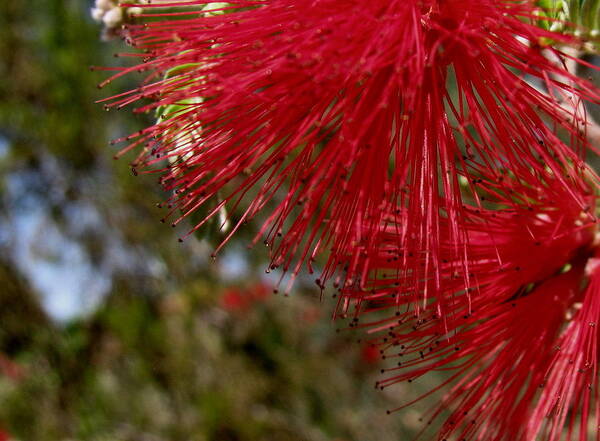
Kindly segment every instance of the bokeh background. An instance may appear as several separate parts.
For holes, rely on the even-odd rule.
[[[209,228],[180,244],[176,238],[186,232],[186,224],[174,230],[158,221],[164,214],[155,205],[165,198],[153,175],[132,176],[127,157],[118,161],[111,159],[119,147],[109,146],[109,140],[141,129],[152,116],[134,116],[128,111],[106,112],[95,101],[133,86],[134,76],[117,81],[102,91],[95,86],[108,75],[88,70],[90,65],[113,66],[123,62],[112,55],[125,49],[119,40],[101,41],[101,27],[90,18],[91,0],[0,1],[0,440],[263,441],[409,440],[427,423],[420,421],[426,402],[389,416],[385,412],[411,400],[435,384],[419,381],[380,392],[373,387],[382,364],[377,351],[358,341],[360,336],[331,321],[332,299],[321,294],[311,277],[299,281],[290,297],[272,294],[280,275],[264,273],[266,251],[260,247],[247,249],[260,221],[251,224],[213,261],[208,257],[220,237]]]

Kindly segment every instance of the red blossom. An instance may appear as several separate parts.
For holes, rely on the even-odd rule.
[[[236,287],[231,287],[227,289],[222,293],[220,301],[221,306],[226,310],[232,312],[247,312],[254,304],[263,302],[272,291],[263,283],[256,283],[248,287],[243,289]]]
[[[18,381],[22,379],[25,373],[23,368],[19,365],[3,354],[0,353],[0,375],[4,375],[14,381]]]
[[[579,100],[599,101],[596,89],[568,72],[558,60],[569,56],[541,44],[550,39],[567,45],[577,41],[536,27],[534,1],[484,0],[376,0],[371,2],[323,0],[233,1],[226,15],[202,15],[195,11],[149,14],[147,24],[127,28],[127,39],[140,50],[141,65],[119,71],[118,75],[138,70],[150,72],[140,88],[112,98],[108,107],[122,107],[149,97],[138,113],[158,109],[164,119],[126,139],[130,144],[121,151],[140,150],[133,167],[152,172],[170,162],[160,182],[173,193],[168,205],[175,225],[201,207],[214,203],[196,229],[227,205],[234,225],[226,240],[262,210],[267,217],[254,242],[264,237],[271,250],[271,265],[292,273],[289,287],[306,261],[309,269],[319,253],[327,256],[319,285],[332,278],[339,291],[338,315],[352,318],[351,327],[368,328],[375,348],[391,366],[379,388],[414,380],[431,371],[448,371],[451,377],[439,386],[448,392],[427,418],[441,420],[440,439],[517,441],[573,439],[588,440],[588,425],[599,426],[597,325],[600,314],[600,271],[595,212],[598,179],[586,164],[585,120],[577,114]],[[224,308],[246,311],[252,300],[238,290],[229,290],[223,297]],[[542,83],[544,90],[534,88],[532,79]],[[185,1],[185,5],[205,5],[200,1]]]
[[[229,288],[222,294],[220,302],[222,307],[226,310],[232,312],[243,312],[248,310],[251,305],[251,300],[248,295],[247,295],[237,288]]]
[[[447,395],[426,415],[431,421],[444,418],[439,438],[455,436],[466,440],[530,441],[541,435],[544,440],[559,441],[567,427],[568,439],[588,440],[588,425],[599,426],[597,322],[600,318],[600,271],[596,219],[568,198],[568,190],[555,180],[538,187],[507,178],[500,184],[484,176],[480,179],[491,208],[469,210],[461,222],[467,232],[466,243],[456,243],[450,234],[445,235],[439,247],[439,271],[423,272],[428,249],[417,250],[410,256],[396,246],[395,235],[403,234],[402,228],[388,226],[388,237],[377,259],[371,259],[372,268],[366,290],[342,289],[342,313],[355,315],[351,327],[367,327],[374,336],[370,343],[377,345],[392,366],[386,369],[387,378],[377,383],[381,389],[402,381],[412,381],[431,371],[445,371],[450,374],[447,380],[433,391],[444,387]],[[464,259],[452,260],[457,247],[468,249]],[[590,191],[580,195],[595,207],[595,198]]]
[[[273,291],[273,287],[263,282],[257,282],[250,286],[249,291],[250,296],[256,301],[261,302],[259,301],[264,301],[269,298]]]
[[[381,356],[379,348],[375,345],[371,344],[364,344],[361,350],[361,357],[362,361],[368,364],[375,364],[381,361]]]
[[[291,272],[290,287],[303,262],[310,262],[323,252],[329,257],[319,284],[345,268],[349,278],[362,275],[366,268],[343,258],[358,246],[369,256],[378,254],[382,236],[386,236],[385,207],[392,206],[401,211],[406,233],[397,239],[399,248],[430,248],[426,265],[437,268],[442,215],[451,221],[450,233],[456,242],[465,241],[457,220],[467,215],[462,202],[475,194],[474,185],[460,189],[459,175],[474,183],[481,168],[492,171],[501,168],[530,182],[542,182],[551,175],[573,191],[567,196],[583,206],[576,190],[583,185],[580,172],[566,177],[561,169],[568,163],[584,168],[582,157],[585,147],[581,118],[567,105],[561,105],[556,97],[599,100],[595,90],[545,55],[545,51],[561,57],[560,52],[539,45],[544,39],[573,44],[575,40],[535,27],[533,1],[476,0],[385,0],[340,2],[336,0],[233,1],[226,15],[202,15],[188,9],[175,13],[146,14],[160,20],[126,28],[127,39],[141,51],[142,64],[121,70],[117,76],[136,70],[150,72],[140,88],[112,98],[108,107],[122,107],[147,97],[152,101],[136,109],[139,113],[162,108],[164,120],[127,138],[131,144],[120,153],[140,149],[134,168],[152,170],[169,158],[172,162],[161,183],[175,193],[169,202],[174,225],[201,207],[212,203],[207,219],[227,205],[235,215],[232,233],[262,210],[269,214],[254,241],[264,237],[271,250],[272,266]],[[571,149],[556,136],[559,128],[571,137]],[[530,79],[538,78],[551,93],[533,88]],[[202,6],[207,2],[193,1],[184,4]]]

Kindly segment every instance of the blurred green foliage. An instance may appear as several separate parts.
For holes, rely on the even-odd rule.
[[[587,43],[587,48],[593,52],[597,52],[600,34],[600,0],[538,0],[537,3],[543,11],[541,15],[545,20],[540,20],[539,24],[545,28],[555,31],[574,33]]]
[[[109,140],[140,129],[152,116],[106,113],[95,101],[130,86],[129,77],[100,92],[93,86],[106,78],[105,74],[88,70],[89,65],[114,65],[123,61],[113,58],[111,53],[124,50],[119,42],[100,42],[100,28],[88,17],[91,4],[80,0],[48,0],[32,2],[0,1],[0,159],[0,435],[23,440],[276,440],[382,440],[403,439],[422,426],[417,409],[389,416],[384,411],[399,406],[427,388],[418,384],[379,392],[372,387],[381,364],[376,355],[353,340],[357,335],[336,332],[325,311],[332,309],[314,288],[301,285],[291,298],[259,294],[263,283],[258,275],[266,266],[263,250],[244,252],[243,257],[250,265],[249,271],[233,279],[224,258],[208,261],[211,245],[194,237],[179,245],[176,234],[184,234],[189,225],[176,232],[157,221],[163,214],[154,204],[164,198],[153,175],[132,176],[126,159],[114,162]],[[61,323],[48,313],[48,298],[37,278],[56,266],[77,275],[83,267],[104,289],[85,282],[74,294],[83,302],[95,290],[101,293],[100,303]],[[73,283],[55,275],[49,279],[53,294],[73,291]],[[244,249],[249,236],[241,236],[226,249]],[[64,257],[72,249],[75,257]]]

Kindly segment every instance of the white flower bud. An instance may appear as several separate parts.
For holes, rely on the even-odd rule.
[[[143,8],[139,7],[130,7],[132,8],[128,8],[127,13],[130,16],[134,16],[143,13]]]
[[[91,13],[92,18],[96,21],[102,21],[102,19],[105,13],[105,11],[99,8],[92,8]]]
[[[201,9],[205,10],[209,10],[220,9],[228,6],[228,3],[224,2],[212,2],[207,4]],[[220,11],[216,13],[218,14],[222,14],[222,11]]]
[[[123,10],[119,7],[115,7],[110,10],[104,15],[103,20],[104,23],[107,28],[114,28],[121,24],[123,20]]]
[[[105,11],[109,11],[115,7],[115,4],[110,0],[96,0],[96,7]]]

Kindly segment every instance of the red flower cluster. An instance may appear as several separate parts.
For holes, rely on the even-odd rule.
[[[256,283],[245,289],[243,289],[236,287],[230,287],[223,292],[220,299],[220,303],[222,308],[230,312],[237,312],[242,313],[248,311],[252,306],[265,300],[269,292],[268,287],[262,283]]]
[[[362,346],[360,356],[361,354],[361,359],[364,363],[369,364],[376,364],[380,362],[382,358],[380,351],[375,344],[366,344]]]
[[[0,353],[0,376],[5,376],[10,379],[14,381],[18,381],[22,379],[25,374],[23,367],[13,361],[4,354]]]
[[[439,267],[434,276],[422,278],[420,269],[427,265],[427,250],[407,254],[398,245],[397,236],[404,234],[400,216],[390,216],[391,224],[378,256],[371,259],[372,270],[365,290],[342,290],[343,313],[354,314],[353,327],[368,327],[374,338],[368,343],[377,345],[393,367],[386,369],[389,377],[377,384],[381,389],[401,381],[412,381],[431,371],[449,371],[452,375],[443,383],[451,388],[439,405],[430,411],[429,419],[446,418],[440,436],[449,437],[454,434],[460,439],[512,440],[561,439],[563,426],[567,425],[570,433],[579,432],[580,439],[588,439],[588,416],[594,415],[593,428],[599,426],[597,325],[600,319],[600,266],[596,219],[570,200],[568,190],[557,181],[549,181],[545,187],[519,183],[513,178],[495,182],[486,177],[481,179],[488,193],[489,208],[468,210],[460,221],[461,230],[466,231],[465,242],[457,243],[448,232],[452,227],[446,220],[441,226],[445,232],[439,243]],[[464,258],[456,259],[455,248],[466,249]],[[595,197],[589,192],[582,195],[595,207]]]
[[[400,361],[380,387],[438,370],[451,371],[450,390],[431,417],[446,418],[440,436],[456,435],[461,439],[509,440],[560,439],[566,426],[569,439],[587,440],[590,416],[597,427],[600,411],[597,388],[597,329],[600,301],[595,219],[597,178],[584,162],[587,144],[580,100],[600,101],[598,91],[555,61],[569,57],[542,43],[576,44],[575,40],[537,27],[535,2],[524,0],[311,0],[231,1],[221,14],[199,13],[188,6],[204,6],[202,1],[171,2],[179,11],[146,14],[147,23],[126,28],[127,40],[141,50],[142,64],[118,72],[150,71],[140,88],[112,98],[108,107],[122,107],[147,97],[152,100],[136,111],[158,110],[162,118],[154,125],[126,138],[130,143],[121,153],[140,147],[134,168],[150,170],[170,160],[161,183],[174,193],[168,205],[175,224],[210,202],[207,220],[227,205],[234,216],[232,234],[261,211],[267,217],[255,240],[263,237],[271,250],[271,266],[291,273],[291,284],[305,262],[310,270],[318,254],[326,257],[319,285],[331,279],[340,292],[338,314],[353,317],[352,327],[369,326],[386,358]]]

